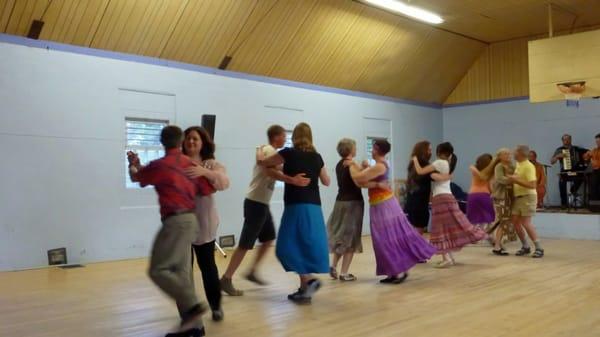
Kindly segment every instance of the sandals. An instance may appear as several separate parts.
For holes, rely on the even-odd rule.
[[[330,267],[330,269],[329,273],[330,277],[334,280],[337,280],[338,278],[338,274],[336,268],[332,267]]]
[[[499,248],[501,249],[493,249],[492,252],[494,255],[503,256],[507,256],[510,254],[503,248]]]
[[[544,250],[542,249],[536,249],[533,255],[532,254],[532,258],[542,258],[544,255]]]
[[[339,278],[340,281],[345,282],[356,281],[357,279],[357,277],[352,274],[347,274],[345,275],[340,275]]]
[[[527,247],[528,248],[522,247],[522,248],[514,254],[517,256],[522,256],[529,255],[531,252],[531,248]],[[542,254],[543,256],[543,251]]]
[[[434,263],[434,268],[442,269],[445,268],[449,267],[455,264],[454,263],[452,260],[444,260],[439,262],[435,264]]]

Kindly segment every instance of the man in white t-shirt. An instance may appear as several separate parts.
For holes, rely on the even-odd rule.
[[[232,277],[240,265],[248,250],[252,250],[257,239],[261,244],[249,272],[244,278],[259,285],[267,284],[256,276],[256,268],[265,256],[276,237],[275,227],[269,207],[276,180],[299,186],[306,186],[310,183],[310,179],[301,174],[293,177],[287,176],[278,168],[266,168],[255,165],[253,171],[253,175],[244,204],[244,223],[238,246],[232,255],[231,260],[226,271],[221,279],[221,290],[232,296],[242,296],[244,292],[233,287]],[[267,132],[270,145],[264,145],[257,148],[257,155],[262,152],[261,157],[266,158],[276,154],[277,150],[285,146],[286,136],[285,129],[278,125],[272,125]]]

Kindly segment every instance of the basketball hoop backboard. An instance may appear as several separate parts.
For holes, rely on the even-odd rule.
[[[580,98],[600,96],[600,30],[531,41],[529,43],[529,66],[530,102],[544,102],[568,99],[569,103],[577,105]]]

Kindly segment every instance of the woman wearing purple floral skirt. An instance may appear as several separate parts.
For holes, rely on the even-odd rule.
[[[391,190],[384,186],[389,186],[389,166],[384,156],[390,151],[391,147],[387,140],[376,140],[373,146],[372,155],[376,164],[362,170],[356,165],[351,168],[352,175],[356,182],[365,187],[369,187],[370,223],[371,233],[376,260],[376,275],[388,276],[379,282],[397,284],[403,282],[408,276],[408,270],[421,261],[427,260],[436,253],[436,249],[427,242],[409,222]]]

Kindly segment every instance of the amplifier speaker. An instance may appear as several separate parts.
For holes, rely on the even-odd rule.
[[[202,115],[202,119],[201,123],[202,127],[206,129],[214,141],[215,133],[216,115]]]

